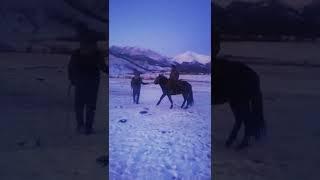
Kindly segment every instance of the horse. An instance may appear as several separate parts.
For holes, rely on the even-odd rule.
[[[241,62],[222,59],[215,59],[213,66],[213,92],[212,101],[214,106],[222,104],[229,103],[230,106],[235,118],[235,122],[231,132],[225,143],[225,147],[230,147],[235,140],[242,124],[244,124],[244,136],[241,143],[235,148],[239,150],[249,146],[249,141],[254,137],[257,141],[265,134],[266,130],[263,112],[263,98],[260,85],[260,79],[258,74],[251,68]]]
[[[159,74],[159,75],[154,81],[155,84],[159,84],[162,90],[162,94],[157,104],[157,106],[161,103],[162,99],[167,95],[171,104],[170,109],[174,108],[173,107],[173,102],[171,96],[172,95],[177,95],[182,94],[184,100],[181,106],[181,108],[187,109],[188,107],[193,105],[194,101],[193,96],[192,86],[188,82],[180,80],[178,82],[177,91],[175,92],[171,91],[171,89],[169,89],[167,85],[169,80],[168,78],[161,74]],[[186,107],[185,105],[186,103]]]

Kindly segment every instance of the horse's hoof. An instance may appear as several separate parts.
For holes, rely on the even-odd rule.
[[[183,109],[188,109],[188,106],[187,106]]]
[[[171,110],[173,107],[173,105],[171,105],[170,108]]]

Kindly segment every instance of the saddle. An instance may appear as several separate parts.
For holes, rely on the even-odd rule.
[[[171,93],[173,95],[175,95],[181,93],[183,81],[181,80],[169,80],[167,85],[168,89]]]

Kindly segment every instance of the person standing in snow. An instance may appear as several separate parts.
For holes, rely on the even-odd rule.
[[[141,88],[141,84],[145,85],[149,83],[143,83],[141,76],[140,78],[140,73],[137,71],[135,71],[134,76],[131,81],[131,87],[133,91],[133,101],[134,103],[139,104],[140,92]]]
[[[68,76],[71,83],[74,87],[75,95],[75,110],[77,125],[77,132],[84,133],[88,135],[93,132],[93,125],[96,107],[97,98],[100,80],[100,71],[107,73],[108,69],[106,63],[105,63],[103,54],[98,50],[97,44],[97,40],[92,32],[86,27],[82,27],[79,29],[80,41],[80,48],[72,53],[71,59],[68,65]],[[85,118],[83,117],[85,112]]]

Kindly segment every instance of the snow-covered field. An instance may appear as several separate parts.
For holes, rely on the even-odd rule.
[[[195,105],[186,110],[180,108],[183,99],[181,95],[177,96],[173,96],[174,108],[169,110],[170,103],[166,96],[158,107],[156,104],[162,93],[160,87],[149,80],[144,81],[151,83],[142,87],[140,99],[140,104],[134,104],[131,96],[130,79],[123,79],[109,78],[109,159],[110,157],[109,176],[110,179],[137,179],[141,180],[158,179],[211,179],[211,111],[210,98],[211,94],[210,81],[210,77],[206,77],[208,81],[204,82],[196,81],[189,81],[193,87]],[[196,75],[194,79],[199,79]]]

